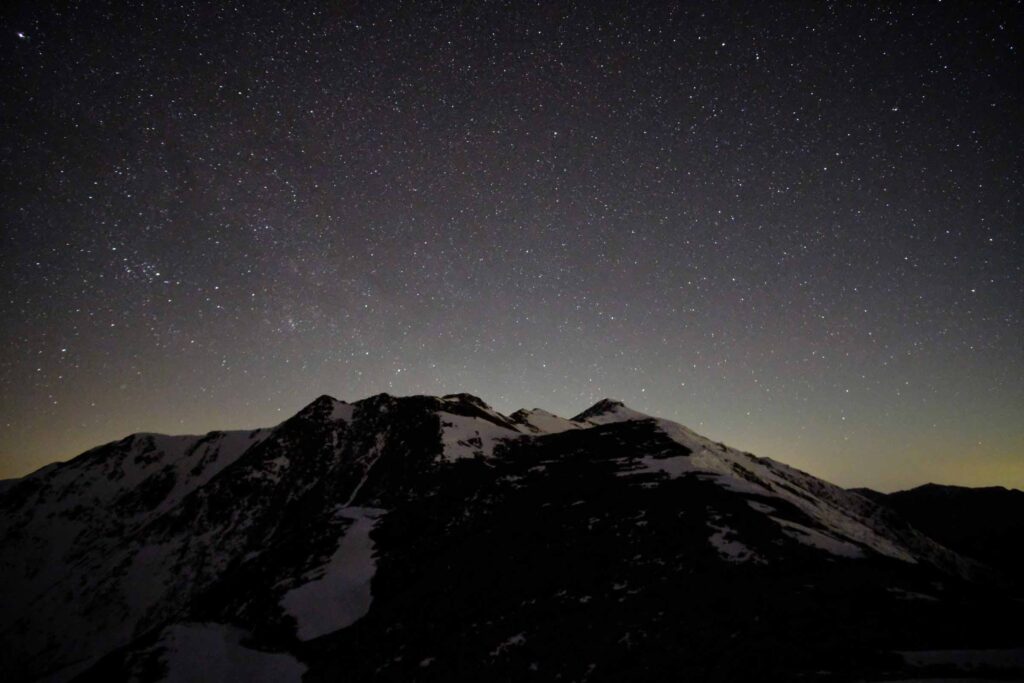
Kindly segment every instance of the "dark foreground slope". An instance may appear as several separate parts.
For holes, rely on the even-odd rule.
[[[874,680],[959,674],[965,651],[998,650],[997,656],[975,656],[973,676],[1013,678],[1015,649],[1024,647],[1024,605],[985,565],[945,548],[888,507],[772,461],[729,449],[670,422],[650,418],[607,400],[569,421],[537,410],[502,416],[472,396],[394,398],[383,394],[351,405],[324,397],[274,429],[193,437],[134,436],[8,485],[0,496],[2,666],[12,680],[190,680],[203,673],[207,680],[548,680],[581,681]]]
[[[1017,581],[1024,585],[1024,492],[1000,487],[971,488],[945,485],[928,484],[913,489],[887,494],[871,491],[862,491],[867,495],[893,509],[923,532],[944,545],[965,556],[977,559],[1000,571],[1007,581]]]

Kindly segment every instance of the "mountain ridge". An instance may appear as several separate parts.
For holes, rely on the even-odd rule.
[[[612,399],[603,399],[570,420],[534,408],[504,416],[472,394],[397,397],[379,394],[349,403],[323,394],[275,427],[189,436],[137,434],[92,449],[61,465],[44,468],[0,491],[0,594],[5,606],[0,634],[16,645],[1,663],[19,681],[53,675],[59,680],[135,677],[156,680],[183,665],[173,643],[214,644],[253,659],[268,651],[293,658],[312,680],[335,670],[365,630],[375,631],[383,657],[389,631],[400,627],[429,642],[432,623],[444,623],[474,642],[469,626],[444,615],[482,610],[468,601],[514,584],[524,605],[562,602],[557,593],[541,598],[563,570],[537,567],[538,553],[556,552],[570,568],[594,551],[636,585],[639,596],[674,584],[672,577],[693,573],[714,584],[722,572],[765,582],[785,569],[817,572],[840,584],[846,575],[883,573],[908,596],[961,591],[990,575],[988,569],[925,536],[888,507],[792,468],[712,441],[679,424],[639,413]],[[512,678],[529,675],[530,663],[481,655],[479,661],[444,665],[485,677],[498,668]],[[604,610],[628,609],[634,599],[616,595],[621,579],[592,586]],[[379,659],[375,667],[406,679],[420,668]],[[543,631],[532,608],[519,607],[524,624]],[[629,563],[623,543],[654,563]],[[587,663],[567,660],[556,666],[566,676]],[[410,567],[422,567],[434,582],[427,585]],[[537,573],[508,574],[520,564]],[[451,605],[435,602],[447,590]],[[439,616],[423,618],[428,605]],[[562,539],[549,548],[544,537]],[[521,524],[536,531],[523,537]]]

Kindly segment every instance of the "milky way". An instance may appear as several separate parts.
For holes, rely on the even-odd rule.
[[[374,394],[473,392],[503,411],[535,406],[570,415],[605,395],[843,484],[892,488],[930,481],[1024,486],[1024,243],[1022,221],[1020,4],[908,3],[901,8],[838,4],[506,3],[374,3],[85,3],[69,10],[24,1],[3,19],[0,297],[0,475],[14,476],[133,431],[187,432],[274,424],[323,392],[350,400]]]

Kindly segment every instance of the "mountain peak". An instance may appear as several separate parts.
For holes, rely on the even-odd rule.
[[[596,425],[635,420],[652,419],[648,415],[641,413],[630,408],[621,401],[605,397],[583,412],[572,418],[572,422],[582,422]]]
[[[296,416],[311,419],[344,420],[348,421],[352,419],[354,409],[352,405],[326,394],[322,394],[302,409]]]
[[[491,406],[490,406],[480,398],[474,395],[463,392],[462,393],[448,394],[441,397],[442,401],[448,401],[469,404],[488,411],[492,410]]]
[[[338,399],[326,394],[322,394],[312,401],[307,407],[321,406],[323,405],[332,406],[336,403],[339,402]]]

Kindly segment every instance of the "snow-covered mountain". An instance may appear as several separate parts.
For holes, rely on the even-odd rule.
[[[0,486],[0,668],[9,680],[329,680],[533,680],[658,680],[668,675],[727,681],[755,670],[763,680],[827,671],[837,680],[903,670],[897,650],[1021,646],[1003,626],[1022,616],[1020,602],[1008,601],[995,573],[928,538],[891,508],[776,462],[726,447],[673,422],[652,418],[607,398],[569,420],[535,408],[504,416],[471,395],[394,397],[383,394],[350,404],[323,396],[277,427],[194,436],[134,435]]]

